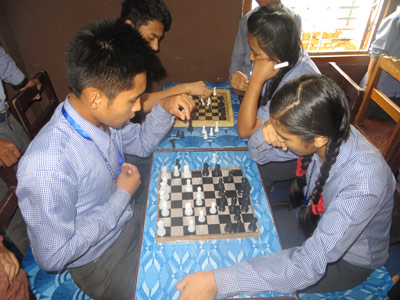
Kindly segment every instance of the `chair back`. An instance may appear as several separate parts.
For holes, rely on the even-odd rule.
[[[38,100],[34,99],[38,92],[36,87],[31,87],[21,91],[15,95],[15,96],[11,101],[10,108],[12,112],[21,124],[31,140],[32,140],[42,127],[48,122],[59,103],[50,79],[46,71],[39,71],[35,76],[40,82],[42,87],[40,93],[41,98]]]
[[[2,166],[0,169],[0,177],[6,184],[8,188],[7,192],[0,201],[0,232],[2,232],[10,221],[17,208],[18,204],[17,198],[15,192],[17,184],[17,180],[14,169],[11,167]]]
[[[400,107],[386,95],[382,91],[377,88],[378,82],[382,71],[385,71],[400,82],[400,60],[394,57],[381,55],[367,83],[365,90],[365,94],[358,112],[355,117],[353,124],[363,135],[379,149],[393,171],[398,170],[400,166],[399,152],[400,134]],[[387,114],[387,119],[372,119],[367,117],[367,111],[373,101]]]
[[[344,92],[349,102],[350,111],[351,115],[351,120],[353,120],[361,104],[362,100],[364,96],[364,89],[362,88],[351,78],[334,62],[329,62],[326,64],[319,67],[319,71],[320,70],[322,74],[328,77],[334,81]]]

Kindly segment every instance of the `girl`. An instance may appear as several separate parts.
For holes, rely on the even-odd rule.
[[[228,268],[188,275],[176,286],[182,293],[180,299],[212,299],[216,296],[227,297],[242,293],[256,294],[267,291],[286,293],[298,291],[311,293],[340,291],[355,287],[366,279],[373,270],[383,265],[388,258],[389,239],[395,184],[394,176],[378,150],[373,146],[350,124],[349,109],[345,95],[335,83],[322,75],[305,74],[289,82],[276,93],[272,99],[266,124],[257,130],[250,140],[249,147],[252,159],[262,163],[274,160],[281,161],[298,157],[298,166],[295,179],[291,188],[291,199],[293,207],[299,207],[299,227],[310,237],[300,246],[284,250],[264,256],[252,258]],[[272,125],[274,132],[264,130],[268,123]]]
[[[267,89],[265,93],[265,97],[268,101],[278,89],[287,81],[301,74],[308,73],[319,73],[318,69],[308,56],[301,48],[301,44],[297,27],[293,19],[284,10],[277,6],[271,5],[261,7],[248,18],[248,42],[251,50],[250,59],[253,64],[253,69],[248,88],[239,109],[238,120],[238,135],[242,138],[249,138],[255,130],[261,126],[266,112],[264,106],[261,107],[257,116],[258,102],[265,82],[267,82]]]

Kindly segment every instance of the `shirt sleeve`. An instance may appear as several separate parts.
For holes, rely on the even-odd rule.
[[[239,24],[238,30],[236,36],[234,45],[231,58],[231,62],[229,70],[229,80],[231,80],[232,75],[237,71],[242,71],[242,68],[245,62],[246,53],[247,39],[247,19],[245,15],[240,21]]]
[[[218,289],[218,297],[223,298],[243,293],[250,294],[256,294],[267,291],[282,293],[290,293],[308,287],[321,279],[325,272],[327,264],[334,262],[341,258],[363,231],[381,207],[377,205],[384,191],[380,188],[375,194],[361,192],[358,186],[348,185],[343,191],[339,193],[320,220],[318,225],[312,236],[300,247],[295,247],[260,257],[252,258],[228,268],[215,270],[214,274]]]
[[[16,65],[14,61],[5,51],[1,46],[0,49],[0,79],[5,82],[12,85],[17,85],[23,81],[25,77],[25,76],[22,72]]]
[[[398,31],[400,24],[400,18],[395,16],[399,14],[396,12],[384,19],[382,21],[378,29],[375,40],[371,45],[369,52],[371,57],[378,57],[382,54],[386,54],[391,48],[392,43],[397,39]]]
[[[152,154],[173,125],[175,117],[164,110],[158,102],[146,117],[146,121],[141,124],[126,123],[122,131],[123,149],[125,153],[142,157],[146,157]]]
[[[118,221],[126,209],[131,198],[126,191],[119,189],[112,193],[108,201],[91,209],[90,214],[77,218],[78,213],[76,205],[79,197],[77,188],[80,184],[70,169],[61,171],[62,170],[39,170],[35,172],[27,172],[22,176],[18,176],[19,182],[17,192],[20,207],[28,226],[28,231],[35,259],[40,267],[49,272],[61,270],[85,254],[92,247],[103,241],[110,232],[118,227],[122,228],[126,223]]]

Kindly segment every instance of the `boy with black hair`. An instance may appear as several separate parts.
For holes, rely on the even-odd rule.
[[[125,0],[122,4],[122,9],[120,18],[126,23],[137,29],[155,52],[159,52],[159,44],[163,37],[165,32],[169,30],[172,22],[171,15],[165,3],[161,0]],[[182,94],[194,95],[205,98],[209,97],[211,94],[211,90],[207,88],[203,81],[198,81],[196,82],[180,84],[162,91],[144,94],[141,98],[142,110],[143,113],[148,113],[151,109],[159,100],[171,95]]]
[[[72,92],[56,110],[52,118],[42,129],[31,143],[20,162],[17,176],[19,181],[17,192],[20,207],[27,224],[33,252],[36,261],[42,269],[51,272],[68,268],[76,284],[89,296],[96,299],[131,299],[132,295],[140,246],[140,230],[144,207],[135,203],[132,198],[141,182],[136,166],[123,162],[122,154],[127,153],[139,156],[148,156],[154,151],[163,137],[170,129],[174,121],[172,114],[183,120],[189,119],[194,104],[190,97],[183,95],[167,97],[154,106],[143,125],[128,122],[140,108],[140,98],[146,87],[146,74],[156,73],[160,66],[158,59],[139,33],[121,21],[101,21],[89,25],[78,32],[73,39],[67,52],[66,61],[67,74]]]

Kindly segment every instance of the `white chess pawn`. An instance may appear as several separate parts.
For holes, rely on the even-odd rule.
[[[190,202],[189,202],[185,204],[185,215],[188,216],[192,215],[193,214],[193,210]]]
[[[215,128],[214,132],[219,132],[219,125],[217,120],[216,122]]]
[[[203,136],[204,135],[206,131],[205,126],[206,125],[203,125],[202,132]]]
[[[208,108],[211,104],[211,99],[209,96],[207,102]]]
[[[214,136],[213,130],[212,126],[210,129],[209,136]]]
[[[215,214],[217,211],[216,206],[216,202],[212,202],[211,205],[210,212],[211,214]]]
[[[177,165],[174,165],[174,176],[177,177],[181,174],[180,173]]]
[[[198,187],[198,190],[196,198],[196,204],[197,206],[201,206],[203,202],[201,196],[201,190],[200,192]]]
[[[212,155],[211,163],[216,164],[217,162],[217,155],[218,154],[214,153]]]
[[[205,103],[203,98],[200,98],[201,104],[203,106],[205,106]]]
[[[193,189],[192,185],[191,184],[191,180],[189,179],[187,179],[185,188],[187,192],[191,192]]]
[[[159,207],[160,211],[164,206],[164,203],[167,203],[167,201],[163,199],[160,198]]]
[[[157,235],[162,237],[163,236],[166,234],[166,230],[164,226],[164,222],[161,220],[160,219],[157,223]]]
[[[160,184],[160,194],[163,192],[167,192],[167,183],[166,181],[162,181]]]
[[[168,177],[167,168],[166,166],[162,166],[162,168],[161,177],[162,181],[167,181]]]
[[[160,201],[165,201],[169,200],[169,193],[165,191],[161,191],[163,192],[160,192]]]
[[[188,231],[192,233],[195,231],[195,227],[194,222],[193,220],[189,220],[189,222]]]
[[[202,223],[205,222],[204,210],[200,210],[199,213],[198,221]]]
[[[163,217],[167,217],[169,214],[168,204],[165,200],[163,203],[162,201],[162,207],[161,214]]]
[[[191,173],[189,169],[189,165],[186,164],[184,167],[183,177],[185,178],[189,178],[191,175]]]
[[[213,96],[217,96],[216,86],[215,88],[214,86],[213,91]]]
[[[204,134],[203,139],[207,140],[208,138],[207,131],[205,131]]]

